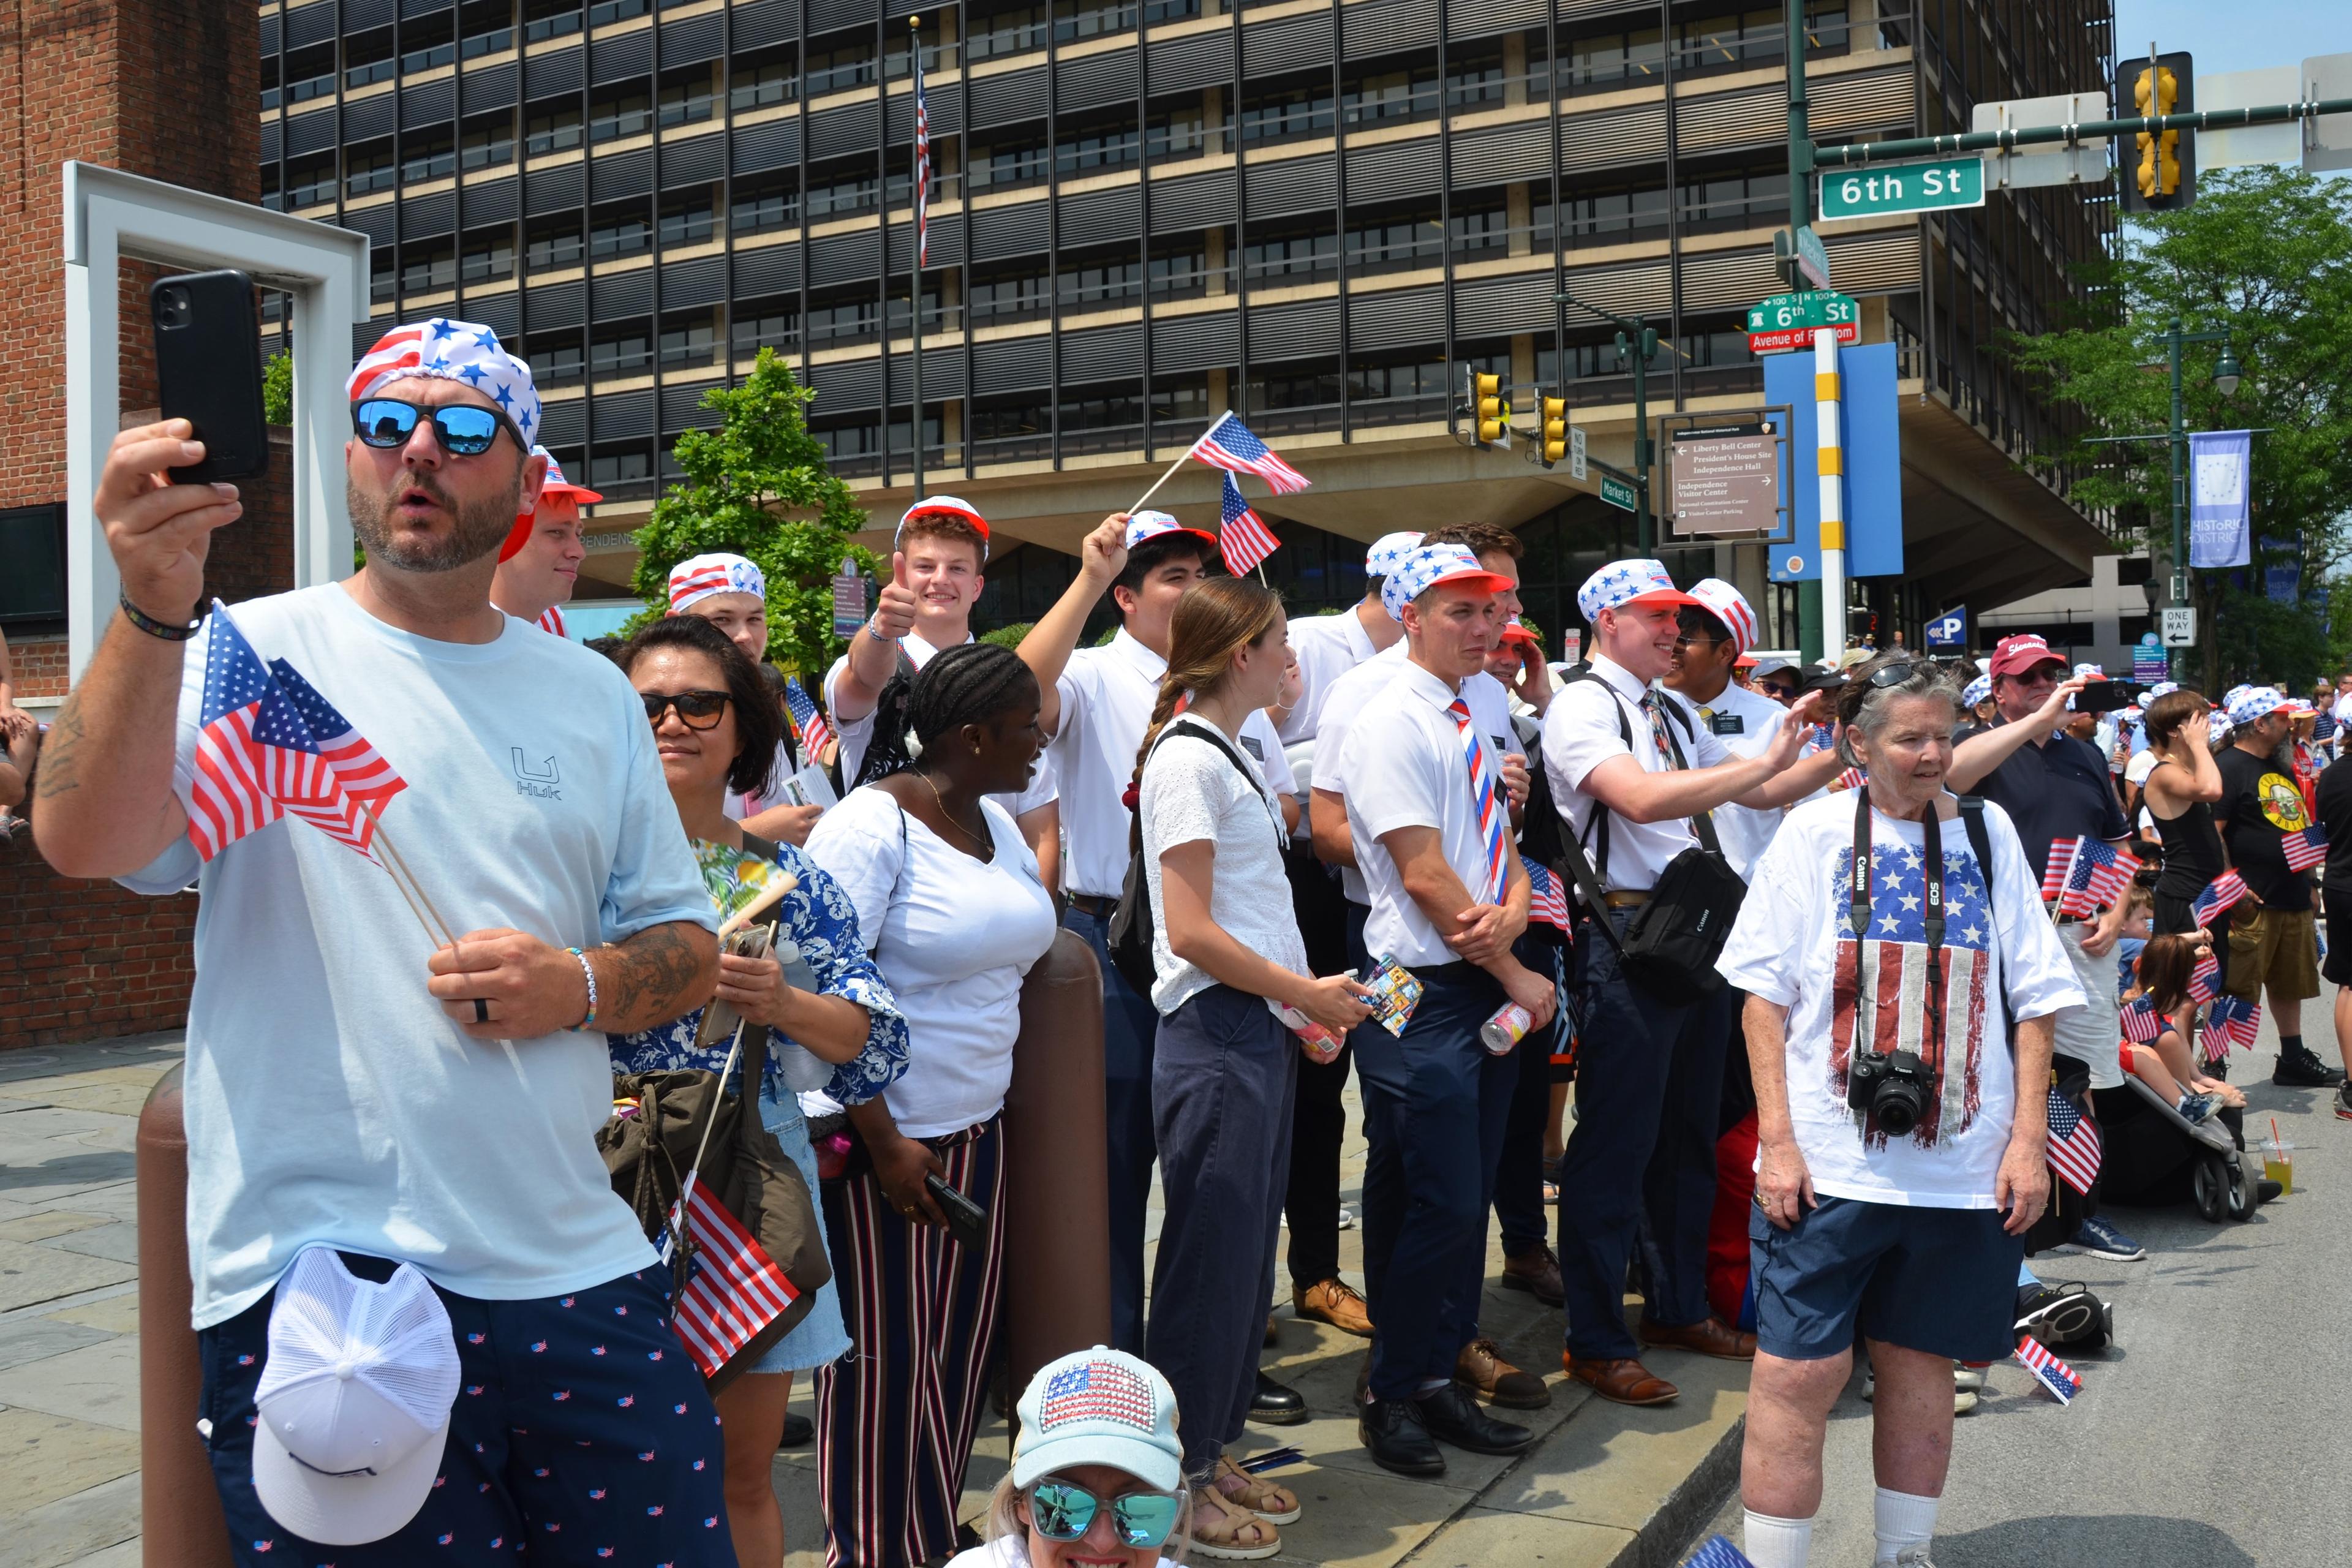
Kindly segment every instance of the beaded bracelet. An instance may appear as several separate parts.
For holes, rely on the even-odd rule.
[[[183,642],[191,639],[201,626],[201,620],[193,620],[183,626],[177,626],[156,619],[141,610],[129,600],[126,593],[119,593],[119,605],[125,617],[134,627],[142,632],[163,640]]]
[[[585,1031],[593,1026],[597,1016],[598,1002],[597,984],[592,963],[580,947],[568,947],[566,951],[579,961],[585,981],[588,999],[586,1015],[579,1024],[573,1026],[575,1030]]]

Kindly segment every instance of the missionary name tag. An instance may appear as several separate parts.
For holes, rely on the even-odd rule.
[[[1744,716],[1734,713],[1717,713],[1710,718],[1711,731],[1719,736],[1737,736],[1744,734]]]

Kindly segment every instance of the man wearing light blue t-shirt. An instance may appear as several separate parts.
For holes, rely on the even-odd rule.
[[[636,1560],[731,1565],[714,1408],[668,1319],[669,1274],[609,1182],[593,1138],[612,1111],[605,1031],[635,1032],[675,1018],[710,995],[717,966],[711,912],[635,692],[609,663],[489,604],[498,546],[541,487],[546,459],[529,456],[540,413],[529,372],[486,328],[438,320],[391,332],[353,372],[347,501],[369,563],[348,581],[241,604],[235,621],[260,659],[290,665],[396,769],[407,786],[383,805],[375,858],[404,867],[421,913],[380,865],[296,819],[221,835],[195,756],[207,656],[222,626],[197,615],[209,535],[239,516],[234,488],[171,484],[164,470],[199,457],[184,421],[148,426],[118,436],[94,497],[121,583],[121,609],[58,718],[37,817],[39,846],[57,870],[163,894],[196,882],[201,895],[185,1080],[193,1309],[208,1376],[199,1414],[239,1562],[491,1563],[554,1533]],[[411,1373],[450,1359],[437,1334],[272,1313],[283,1274],[310,1247],[331,1248],[362,1282],[420,1270],[447,1317],[456,1360],[443,1400],[416,1393],[430,1378],[369,1382],[380,1363]],[[269,1363],[328,1335],[327,1372],[400,1396],[308,1402]],[[445,913],[455,942],[426,936],[420,922]]]

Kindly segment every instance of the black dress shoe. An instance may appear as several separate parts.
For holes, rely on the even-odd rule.
[[[1476,1454],[1514,1455],[1531,1446],[1536,1436],[1528,1428],[1495,1419],[1455,1383],[1413,1399],[1421,1426],[1433,1437]]]
[[[1375,1399],[1365,1407],[1359,1423],[1360,1439],[1378,1466],[1395,1473],[1415,1476],[1438,1476],[1446,1470],[1444,1458],[1423,1421],[1416,1401],[1404,1399]]]
[[[815,1434],[812,1418],[795,1412],[788,1412],[785,1417],[779,1444],[780,1450],[804,1447],[813,1442]]]
[[[1282,1426],[1299,1424],[1308,1420],[1307,1405],[1301,1394],[1274,1380],[1261,1370],[1257,1374],[1247,1418],[1260,1424]]]

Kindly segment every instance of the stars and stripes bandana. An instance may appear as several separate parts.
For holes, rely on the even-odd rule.
[[[1239,575],[1251,570],[1277,549],[1279,542],[1244,499],[1231,471],[1222,474],[1221,523],[1218,547],[1229,571]]]
[[[1196,441],[1189,455],[1202,461],[1230,471],[1251,473],[1264,480],[1277,493],[1294,493],[1308,488],[1310,481],[1278,456],[1230,413],[1225,414]]]
[[[746,593],[764,600],[765,587],[764,575],[757,566],[740,555],[724,552],[711,552],[690,557],[671,567],[667,579],[668,609],[671,614],[678,614],[702,599],[722,593]]]
[[[1497,903],[1505,885],[1508,817],[1501,804],[1494,770],[1488,763],[1485,748],[1466,703],[1458,697],[1447,706],[1463,742],[1480,832],[1484,841],[1487,868],[1486,889],[1477,894],[1480,903]]]
[[[2047,1163],[2057,1175],[2078,1193],[2088,1194],[2101,1163],[2102,1143],[2097,1124],[2084,1115],[2074,1102],[2053,1089],[2048,1090],[2048,1127]]]
[[[526,447],[539,439],[541,405],[528,363],[505,350],[493,329],[477,323],[436,317],[391,329],[357,362],[347,383],[347,402],[356,404],[400,379],[417,376],[462,382],[488,396],[520,430]]]

